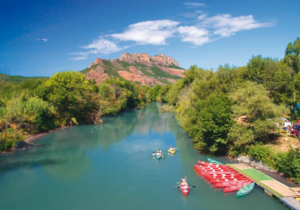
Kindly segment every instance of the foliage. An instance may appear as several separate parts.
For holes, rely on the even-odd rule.
[[[177,117],[179,121],[183,127],[189,134],[194,140],[197,145],[203,149],[212,153],[223,154],[227,151],[227,134],[233,122],[231,118],[231,103],[228,98],[224,95],[218,95],[212,94],[204,100],[199,100],[195,101],[193,108],[188,108],[191,106],[186,103],[181,103]]]
[[[60,126],[71,125],[76,125],[84,123],[101,123],[100,119],[101,115],[115,114],[128,107],[132,108],[136,107],[143,106],[147,103],[146,94],[149,89],[148,87],[143,87],[133,82],[130,82],[120,78],[109,79],[97,86],[94,81],[87,80],[83,74],[71,71],[58,73],[47,79],[30,79],[17,83],[9,82],[4,84],[3,88],[0,94],[0,150],[8,150],[14,147],[15,143],[25,138],[30,134],[48,131]]]
[[[66,72],[56,73],[43,85],[42,90],[40,97],[49,102],[53,104],[59,111],[57,114],[57,120],[60,125],[72,125],[72,117],[76,118],[80,122],[85,121],[89,121],[89,119],[86,119],[87,113],[91,113],[96,107],[96,105],[92,99],[96,88],[94,84],[90,81],[85,78],[85,76],[77,72]]]
[[[300,67],[300,57],[299,59],[300,53],[300,38],[298,38],[293,42],[295,43],[289,43],[286,48],[284,62],[290,67],[292,71],[291,72],[292,75],[295,74],[299,73]]]
[[[255,141],[268,141],[273,132],[279,129],[276,123],[278,123],[277,119],[282,117],[282,114],[289,112],[284,106],[274,104],[270,98],[268,97],[268,93],[262,85],[258,85],[252,82],[247,81],[241,87],[232,92],[229,96],[230,100],[235,104],[232,107],[233,113],[233,117],[237,118],[241,116],[247,116],[247,122],[243,127],[239,126],[234,126],[241,132],[245,132],[244,137],[247,138],[240,141],[244,143],[238,143],[240,138],[235,138],[237,132],[233,130],[236,128],[230,130],[234,133],[229,134],[230,140],[241,146],[242,144],[244,147],[246,142],[251,143]],[[246,132],[246,128],[251,131]],[[253,139],[249,138],[253,136]]]

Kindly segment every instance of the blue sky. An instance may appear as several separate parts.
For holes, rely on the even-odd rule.
[[[124,52],[135,53],[147,53],[151,55],[164,54],[172,57],[179,62],[181,66],[187,69],[192,65],[208,69],[217,67],[227,63],[234,66],[245,66],[252,56],[260,55],[279,59],[283,58],[286,45],[300,36],[300,0],[294,0],[205,0],[199,1],[155,0],[148,1],[138,0],[47,0],[0,0],[0,69],[7,69],[11,75],[34,76],[50,76],[57,72],[67,70],[75,70],[79,71],[87,67],[96,58],[110,59],[119,58]]]

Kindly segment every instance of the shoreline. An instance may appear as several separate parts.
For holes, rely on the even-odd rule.
[[[35,144],[34,141],[38,140],[41,137],[47,134],[57,131],[65,129],[74,126],[63,126],[65,127],[61,127],[51,130],[41,133],[33,135],[28,136],[26,139],[18,142],[18,146],[17,144],[11,151],[2,151],[0,152],[0,156],[11,155],[16,151],[19,151],[27,149],[31,149],[33,147],[39,146],[39,144]]]

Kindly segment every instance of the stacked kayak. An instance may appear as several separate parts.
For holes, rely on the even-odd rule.
[[[198,165],[194,165],[194,169],[198,174],[200,176],[204,176],[210,183],[214,184],[214,187],[219,188],[224,188],[222,192],[231,192],[240,190],[241,188],[246,190],[242,190],[241,195],[246,192],[248,188],[251,191],[250,189],[252,185],[252,181],[248,178],[239,173],[228,166],[221,163],[210,159],[209,158],[210,162],[197,161]]]

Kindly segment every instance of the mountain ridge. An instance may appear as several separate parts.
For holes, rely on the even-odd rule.
[[[143,85],[163,85],[173,83],[178,79],[184,77],[183,73],[186,69],[181,68],[176,60],[169,56],[163,54],[152,56],[148,54],[144,53],[123,53],[119,59],[117,58],[112,60],[108,59],[107,60],[99,58],[96,58],[95,61],[91,63],[89,67],[81,71],[81,73],[85,74],[87,79],[91,80],[95,80],[97,84],[98,84],[107,79],[113,77],[121,77],[127,80],[137,82]]]

